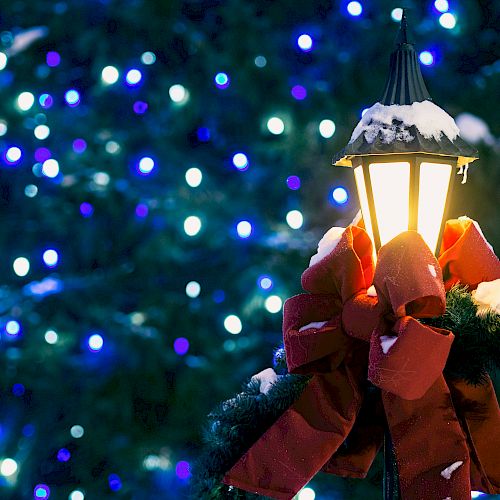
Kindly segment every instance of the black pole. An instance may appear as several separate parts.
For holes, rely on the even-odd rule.
[[[383,482],[384,500],[400,500],[400,496],[399,477],[396,459],[390,432],[386,425],[384,436],[384,446],[383,450],[384,458],[384,473]]]

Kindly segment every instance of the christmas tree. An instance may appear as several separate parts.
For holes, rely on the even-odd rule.
[[[363,110],[379,99],[401,10],[395,2],[288,2],[109,0],[50,2],[2,2],[0,44],[1,239],[5,254],[2,263],[0,458],[1,498],[127,498],[183,498],[189,490],[190,466],[200,452],[202,427],[213,406],[238,391],[243,382],[270,364],[273,350],[281,341],[282,301],[300,291],[299,277],[327,228],[348,225],[359,209],[351,170],[331,167],[331,158],[347,141]],[[490,244],[500,246],[496,209],[500,186],[498,124],[492,100],[498,93],[498,52],[495,34],[500,8],[494,1],[439,1],[414,4],[410,15],[425,79],[435,101],[455,117],[464,138],[478,147],[481,159],[470,168],[468,182],[455,190],[450,216],[467,215],[479,221]],[[365,482],[318,476],[300,498],[374,498],[380,497],[380,468]]]

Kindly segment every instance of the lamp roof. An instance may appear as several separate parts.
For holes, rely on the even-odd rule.
[[[382,97],[361,120],[354,132],[348,145],[334,157],[333,164],[343,166],[352,166],[352,158],[356,156],[402,153],[423,153],[457,157],[457,167],[477,159],[477,150],[460,137],[458,128],[452,118],[440,108],[433,103],[423,79],[417,55],[410,38],[406,13],[403,9],[400,28],[395,41],[396,47],[391,55],[389,73]]]

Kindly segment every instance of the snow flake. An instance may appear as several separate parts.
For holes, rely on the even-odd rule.
[[[380,339],[381,346],[384,354],[387,354],[388,352],[397,340],[398,337],[394,336],[381,336]]]
[[[433,138],[439,141],[443,134],[452,142],[459,134],[459,129],[452,117],[441,108],[428,100],[407,105],[384,105],[377,103],[367,110],[354,130],[349,143],[353,142],[363,133],[367,143],[373,143],[379,134],[383,143],[390,143],[394,141],[411,142],[414,138],[407,129],[413,125],[425,139]]]
[[[431,275],[436,278],[437,276],[436,270],[434,266],[432,264],[428,264],[428,268]]]
[[[440,473],[442,477],[448,480],[451,478],[452,473],[460,467],[463,463],[463,461],[457,461],[452,464],[446,468]]]
[[[300,328],[299,331],[300,332],[310,329],[319,329],[323,327],[327,322],[328,321],[324,321],[320,322],[312,322]]]

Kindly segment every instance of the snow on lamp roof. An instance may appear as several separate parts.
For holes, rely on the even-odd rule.
[[[457,157],[457,166],[461,166],[477,159],[477,150],[461,138],[459,129],[452,117],[439,107],[433,103],[423,80],[417,55],[408,36],[406,13],[403,11],[401,25],[396,41],[397,48],[391,55],[389,74],[381,100],[367,110],[354,130],[348,145],[334,157],[333,164],[341,166],[352,166],[352,158],[356,156],[383,154],[398,154],[422,153]]]

